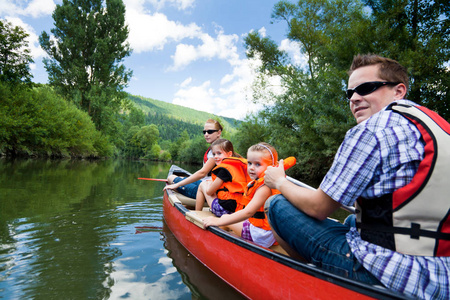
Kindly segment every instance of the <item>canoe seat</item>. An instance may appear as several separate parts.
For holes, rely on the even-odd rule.
[[[186,217],[187,220],[193,223],[199,227],[203,229],[204,228],[203,221],[204,218],[212,216],[217,218],[213,213],[208,210],[199,211],[195,211],[191,210],[192,211],[187,212],[185,217]]]
[[[175,191],[174,192],[175,195],[182,204],[188,207],[195,207],[195,204],[196,200],[192,198],[185,196]],[[209,207],[206,201],[205,202],[204,207]]]

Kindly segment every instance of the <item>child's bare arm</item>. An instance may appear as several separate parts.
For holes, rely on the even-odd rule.
[[[208,218],[204,220],[205,227],[212,226],[224,226],[241,222],[253,216],[257,212],[260,207],[264,205],[265,202],[271,194],[271,189],[264,185],[257,190],[252,199],[249,203],[244,209],[228,215],[224,215],[219,218]]]
[[[223,183],[223,180],[217,177],[208,187],[206,187],[205,191],[207,195],[212,196],[213,196]]]
[[[209,158],[202,168],[182,181],[173,184],[167,185],[163,188],[163,190],[172,189],[176,189],[187,184],[192,183],[205,177],[211,169],[213,169],[215,165],[215,162],[213,158]]]

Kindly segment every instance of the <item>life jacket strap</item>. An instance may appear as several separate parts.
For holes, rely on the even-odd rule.
[[[411,223],[411,228],[401,227],[387,226],[376,224],[364,224],[356,221],[356,227],[362,229],[368,229],[383,232],[389,233],[398,234],[410,235],[411,239],[419,239],[421,236],[424,237],[443,240],[450,240],[450,233],[439,232],[421,229],[420,228],[420,224],[416,223]]]
[[[265,215],[264,212],[257,212],[251,217],[258,219],[265,219]]]

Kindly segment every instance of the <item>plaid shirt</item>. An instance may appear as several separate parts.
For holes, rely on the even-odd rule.
[[[348,131],[345,138],[338,151],[332,166],[320,186],[323,191],[336,201],[345,205],[353,205],[359,196],[373,199],[393,192],[409,183],[416,172],[419,164],[423,158],[424,146],[420,133],[414,125],[401,115],[390,110],[383,110]],[[347,240],[358,261],[387,287],[391,289],[407,295],[424,299],[450,299],[449,287],[450,275],[450,257],[430,257],[406,255],[386,249],[362,240],[356,228],[352,228],[347,234]],[[397,103],[416,104],[407,100],[401,100]]]

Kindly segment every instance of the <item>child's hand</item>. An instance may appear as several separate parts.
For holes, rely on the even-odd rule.
[[[166,189],[174,190],[178,188],[178,185],[176,184],[169,184],[171,185],[166,185],[163,189],[163,191],[168,190]]]
[[[204,219],[203,218],[204,227],[205,229],[209,227],[210,226],[218,226],[218,224],[217,224],[219,219],[215,217],[208,217]]]
[[[277,189],[277,186],[280,184],[281,180],[285,179],[286,175],[285,174],[284,165],[284,161],[280,159],[279,164],[277,167],[268,166],[265,172],[264,181],[267,186],[272,189]]]

